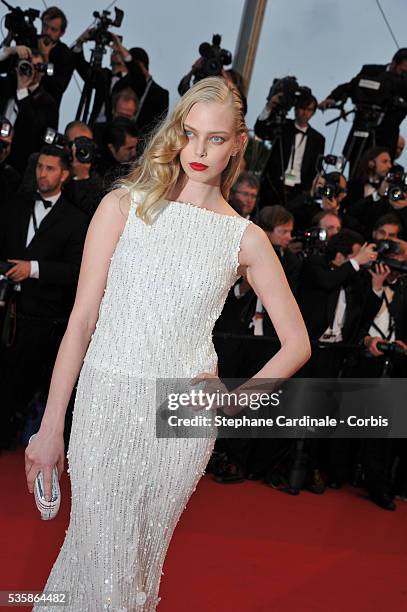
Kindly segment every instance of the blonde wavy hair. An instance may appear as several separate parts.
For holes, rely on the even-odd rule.
[[[189,89],[179,101],[172,113],[156,128],[144,152],[141,163],[119,182],[119,186],[126,186],[133,198],[137,193],[137,199],[140,203],[136,210],[136,214],[147,224],[151,224],[162,209],[167,205],[165,199],[182,180],[185,175],[180,163],[179,153],[187,143],[187,139],[184,129],[184,122],[192,106],[199,102],[215,102],[230,105],[234,115],[236,136],[243,133],[247,133],[244,117],[242,100],[236,87],[220,77],[211,77],[202,80]],[[246,142],[235,156],[231,156],[228,164],[221,176],[221,194],[227,200],[231,188],[239,173],[239,169],[246,146]]]

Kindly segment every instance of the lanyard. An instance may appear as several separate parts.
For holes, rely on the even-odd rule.
[[[302,145],[304,141],[307,136],[307,133],[300,130],[294,134],[294,141],[292,147],[288,165],[287,167],[291,169],[293,169],[294,159],[295,161],[295,156],[298,150]],[[301,132],[301,137],[299,142],[298,145],[295,145],[296,135]]]

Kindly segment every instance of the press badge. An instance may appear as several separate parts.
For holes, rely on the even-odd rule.
[[[286,186],[293,187],[299,183],[301,182],[299,177],[296,175],[293,169],[289,169],[291,170],[286,170],[284,176],[284,183]]]

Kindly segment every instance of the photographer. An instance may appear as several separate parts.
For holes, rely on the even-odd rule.
[[[376,314],[359,333],[366,351],[354,352],[348,357],[345,375],[351,377],[377,378],[382,376],[403,377],[407,376],[407,285],[405,277],[392,267],[391,262],[398,259],[398,240],[401,224],[395,215],[388,214],[382,217],[377,221],[373,234],[378,250],[383,251],[382,246],[388,246],[390,251],[386,256],[386,263],[378,263],[375,271],[383,274],[383,284],[377,287],[376,292],[382,303]],[[391,470],[395,455],[403,453],[404,440],[399,441],[388,439],[373,438],[363,440],[361,446],[361,456],[366,486],[372,501],[382,508],[388,510],[396,510],[393,498]]]
[[[101,174],[103,178],[104,187],[107,191],[115,181],[129,171],[131,166],[137,160],[137,148],[139,137],[139,132],[134,122],[124,117],[119,117],[108,123],[104,135],[104,143],[100,165]]]
[[[251,218],[255,209],[259,186],[259,182],[255,174],[251,172],[242,172],[238,177],[232,187],[229,198],[229,204],[243,217],[248,219]]]
[[[398,99],[407,100],[407,83],[405,79],[407,72],[407,48],[401,48],[394,55],[390,64],[384,65],[364,65],[358,75],[349,82],[336,87],[325,100],[320,103],[319,108],[324,110],[333,106],[339,102],[345,102],[350,96],[356,105],[356,112],[354,122],[344,147],[344,156],[349,157],[351,140],[355,138],[351,156],[351,165],[352,165],[362,145],[362,153],[366,148],[376,145],[388,148],[392,159],[394,159],[399,131],[399,127],[407,113],[407,105],[398,103]],[[371,113],[374,107],[382,108],[375,118]],[[369,132],[369,138],[364,138],[354,132]]]
[[[219,376],[226,378],[248,378],[260,369],[278,351],[280,344],[274,327],[261,301],[245,278],[240,278],[230,291],[222,313],[215,325],[215,332],[230,332],[243,335],[265,336],[265,341],[257,341],[244,338],[230,338],[214,337],[214,344],[219,357]],[[253,479],[259,477],[260,472],[266,472],[271,455],[269,440],[231,439],[217,446],[224,448],[229,460],[223,471],[215,475],[216,482],[223,484],[242,482],[249,473]],[[283,206],[264,207],[259,213],[258,223],[267,235],[282,265],[292,291],[296,295],[301,269],[301,260],[287,249],[293,228],[293,217]],[[274,439],[272,448],[277,449]]]
[[[326,235],[327,241],[342,230],[342,223],[340,218],[336,211],[325,210],[317,213],[313,218],[311,223],[313,227],[317,227],[326,231]]]
[[[8,200],[9,197],[17,191],[21,179],[19,173],[11,166],[7,163],[7,159],[10,153],[13,137],[13,128],[10,122],[4,117],[0,117],[0,193],[2,194],[3,202]]]
[[[48,146],[41,150],[36,169],[37,185],[38,190],[36,194],[15,197],[3,207],[0,225],[0,260],[12,264],[6,276],[20,291],[11,291],[7,306],[6,324],[3,331],[3,344],[0,349],[0,365],[3,376],[3,396],[2,425],[3,445],[10,444],[18,427],[22,425],[22,417],[25,413],[27,404],[38,389],[47,391],[51,372],[60,340],[63,335],[74,298],[85,236],[88,222],[84,215],[61,195],[62,186],[69,176],[69,162],[64,152],[56,147]]]
[[[4,115],[14,127],[14,135],[8,162],[23,174],[29,155],[41,148],[43,135],[47,126],[56,129],[58,121],[57,103],[42,86],[44,67],[44,58],[41,52],[33,49],[30,53],[30,61],[20,59],[16,69],[5,76],[0,77],[0,114]],[[17,54],[18,58],[24,52],[20,50]]]
[[[336,172],[331,172],[323,175],[319,173],[314,179],[309,193],[305,192],[297,196],[287,203],[287,209],[294,215],[295,223],[295,232],[304,231],[314,225],[313,218],[320,212],[332,212],[341,218],[341,224],[344,220],[347,227],[348,225],[344,218],[343,202],[347,195],[347,181],[343,174]]]
[[[310,190],[320,156],[324,154],[325,139],[321,134],[311,127],[309,123],[317,108],[317,101],[310,91],[303,91],[299,95],[293,98],[295,119],[286,119],[285,115],[287,106],[284,91],[269,96],[266,107],[259,116],[254,127],[255,135],[264,140],[269,140],[273,143],[270,155],[262,175],[260,193],[260,207],[273,204],[285,204],[297,195],[304,191]]]
[[[67,19],[63,11],[56,7],[49,7],[43,13],[41,17],[42,25],[41,35],[35,36],[31,44],[36,41],[35,47],[39,50],[43,58],[44,63],[53,65],[53,76],[46,75],[43,80],[43,86],[45,91],[49,93],[56,102],[58,111],[63,94],[68,86],[74,69],[74,57],[72,51],[60,40],[66,31],[67,23]],[[12,68],[11,61],[2,62],[2,71]],[[15,33],[10,32],[10,37],[13,38]],[[27,40],[27,47],[31,41]],[[24,59],[30,59],[27,55]]]
[[[385,214],[393,213],[397,216],[402,226],[402,236],[407,238],[407,187],[403,183],[403,173],[398,176],[389,174],[392,164],[391,158],[388,150],[382,147],[373,147],[364,153],[354,180],[349,187],[349,199],[353,202],[348,208],[348,214],[357,220],[364,236],[369,238],[378,219]]]
[[[70,177],[63,183],[62,190],[63,196],[86,214],[90,220],[103,196],[103,181],[95,169],[98,161],[97,147],[93,140],[93,133],[89,126],[80,121],[72,121],[66,125],[64,137],[60,134],[46,132],[47,143],[53,137],[54,145],[59,147],[69,157],[70,165]],[[39,154],[35,153],[30,156],[19,192],[26,195],[36,190],[36,170]]]

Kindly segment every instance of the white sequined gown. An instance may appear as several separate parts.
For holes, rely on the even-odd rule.
[[[72,493],[71,519],[64,543],[46,584],[45,591],[66,591],[69,596],[68,612],[150,612],[156,609],[163,563],[173,531],[208,462],[215,439],[157,439],[155,433],[154,378],[159,377],[192,377],[202,371],[215,372],[217,362],[211,334],[230,288],[237,278],[238,254],[243,233],[249,222],[243,218],[223,215],[190,204],[170,202],[152,225],[147,225],[136,216],[133,203],[124,230],[111,261],[105,293],[101,304],[98,323],[85,358],[78,385],[68,456]],[[62,607],[49,607],[56,612]]]

